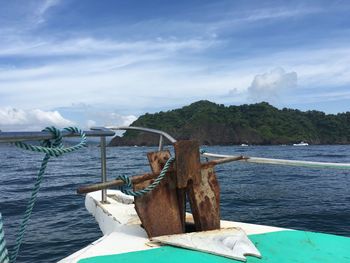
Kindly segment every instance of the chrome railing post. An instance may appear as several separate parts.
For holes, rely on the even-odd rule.
[[[101,136],[100,138],[100,142],[101,160],[101,182],[104,183],[107,181],[107,174],[106,155],[106,138],[105,136]],[[101,201],[102,203],[106,203],[107,201],[107,191],[108,190],[104,189],[100,192],[102,193]]]
[[[161,151],[163,148],[163,135],[160,135],[159,140],[159,144],[158,151]]]
[[[106,148],[106,136],[100,136],[100,142],[101,162],[101,182],[104,183],[107,181],[107,167]],[[105,189],[101,190],[101,203],[107,203],[107,191],[108,190]],[[110,130],[104,127],[92,127],[91,130],[104,131],[110,131]]]

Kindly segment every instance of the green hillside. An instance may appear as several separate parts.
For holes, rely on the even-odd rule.
[[[217,104],[207,101],[198,101],[182,108],[169,111],[152,114],[147,113],[139,117],[132,125],[157,129],[165,131],[177,139],[194,139],[199,140],[201,144],[214,145],[225,145],[246,143],[253,144],[285,144],[296,143],[302,141],[306,141],[312,144],[346,144],[350,143],[350,112],[340,113],[336,115],[323,113],[318,111],[308,111],[304,112],[297,110],[284,108],[280,110],[265,102],[255,104],[236,106],[225,106],[221,104]],[[122,138],[117,137],[111,141],[111,145],[153,145],[158,143],[158,137],[127,131]]]

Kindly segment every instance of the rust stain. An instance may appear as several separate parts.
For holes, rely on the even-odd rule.
[[[199,146],[198,142],[192,141],[179,141],[174,144],[176,157],[174,167],[169,171],[164,179],[157,188],[145,196],[135,198],[135,208],[146,231],[149,237],[182,233],[185,231],[185,222],[186,194],[191,207],[195,227],[197,231],[215,230],[220,228],[220,190],[214,169],[215,164],[210,162],[205,164],[200,164],[199,150]],[[159,174],[166,162],[170,157],[170,151],[161,151],[147,154],[151,169],[154,174]],[[144,181],[137,182],[134,186],[135,190],[143,189],[155,180],[150,178]]]
[[[218,184],[215,173],[213,171],[213,164],[210,163],[204,166],[200,164],[199,151],[199,146],[197,142],[193,141],[178,141],[175,145],[177,181],[177,188],[186,188],[186,189],[194,219],[196,229],[199,231],[216,229],[220,228],[220,211],[219,202],[220,196]]]
[[[146,231],[149,237],[153,237],[157,236],[170,234],[183,233],[182,214],[179,210],[179,203],[174,181],[175,176],[174,172],[169,172],[157,188],[156,188],[151,192],[141,197],[135,197],[135,208]],[[151,168],[153,173],[159,173],[167,160],[170,158],[170,151],[162,151],[160,152],[153,152],[147,154]],[[148,180],[134,184],[134,190],[139,190],[145,188],[155,180]]]

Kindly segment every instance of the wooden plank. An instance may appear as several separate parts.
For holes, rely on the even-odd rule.
[[[149,193],[141,197],[135,197],[135,208],[146,231],[149,237],[172,234],[183,233],[184,226],[182,223],[182,213],[180,213],[177,193],[175,181],[175,176],[174,172],[169,172],[166,177],[162,181],[159,186]],[[148,153],[148,157],[153,173],[159,173],[162,169],[165,163],[170,157],[170,151],[162,151],[158,152]],[[143,189],[153,182],[153,180],[148,180],[134,184],[134,191]]]
[[[186,188],[195,224],[196,230],[201,231],[219,229],[220,227],[220,191],[218,182],[213,167],[215,165],[207,165],[201,169],[199,150],[199,144],[195,141],[179,141],[174,144],[176,157],[177,187],[180,188]]]

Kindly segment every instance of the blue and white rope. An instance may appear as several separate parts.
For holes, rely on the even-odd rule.
[[[131,189],[126,189],[126,187],[132,187],[132,183],[131,179],[127,176],[119,176],[115,179],[119,179],[123,181],[124,181],[125,185],[121,187],[120,186],[120,191],[128,195],[139,197],[144,195],[150,192],[156,188],[164,178],[170,167],[173,162],[174,162],[175,159],[176,158],[172,157],[168,159],[159,175],[154,181],[154,182],[145,188],[141,190],[135,191],[129,190]]]
[[[3,229],[2,216],[0,212],[0,263],[9,263],[9,257],[4,236],[4,231]]]
[[[81,130],[75,127],[70,127],[64,128],[64,130],[70,132],[79,134],[81,139],[80,143],[76,145],[69,147],[63,147],[62,140],[62,136],[61,131],[54,127],[48,127],[43,130],[49,132],[53,134],[53,141],[49,140],[45,140],[41,146],[35,146],[22,142],[16,142],[14,143],[16,146],[26,150],[37,152],[46,153],[42,161],[32,193],[22,220],[16,239],[16,242],[13,251],[10,256],[10,262],[15,263],[17,258],[20,247],[23,239],[27,224],[31,216],[37,197],[44,174],[50,157],[57,157],[63,154],[75,151],[82,148],[86,146],[86,137],[85,133]],[[4,263],[1,260],[0,263]]]

